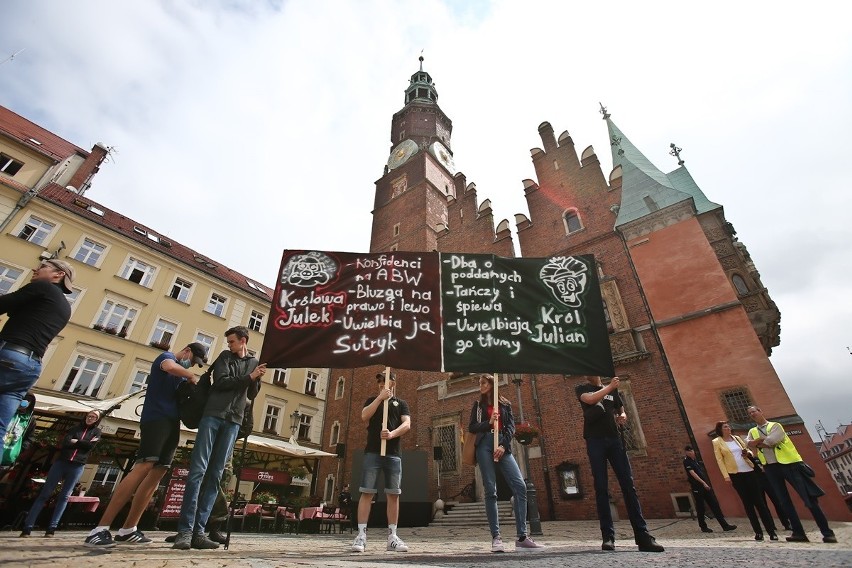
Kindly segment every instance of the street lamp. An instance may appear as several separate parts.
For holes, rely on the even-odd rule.
[[[291,429],[290,443],[297,444],[296,437],[296,433],[300,424],[300,420],[301,414],[297,408],[290,416],[291,420],[290,430]]]
[[[529,463],[528,449],[526,445],[522,445],[526,477],[525,480],[527,496],[527,513],[531,535],[543,535],[537,503],[537,493],[534,484],[530,478],[529,472],[530,468]],[[524,423],[524,417],[521,393],[521,386],[524,382],[521,374],[512,374],[511,382],[516,386],[516,390],[518,401],[519,419],[521,423]]]

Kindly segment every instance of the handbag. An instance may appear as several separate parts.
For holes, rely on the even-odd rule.
[[[462,464],[467,465],[476,465],[475,445],[476,439],[476,434],[469,432],[465,432],[463,442]]]
[[[476,453],[475,449],[476,443],[476,434],[466,431],[464,434],[462,456],[462,463],[465,465],[476,465]],[[481,420],[481,414],[482,412],[481,407],[477,401],[477,421]]]
[[[183,381],[178,387],[176,393],[180,420],[187,428],[194,429],[198,428],[201,418],[202,418],[209,395],[211,383],[210,375],[212,366],[202,374],[197,384],[194,384],[188,381]]]

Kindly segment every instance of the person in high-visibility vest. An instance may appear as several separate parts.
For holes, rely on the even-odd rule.
[[[808,538],[793,504],[786,483],[790,484],[810,511],[823,536],[823,543],[838,543],[835,534],[830,528],[826,517],[818,503],[818,497],[825,494],[811,478],[798,451],[780,423],[768,421],[758,406],[748,406],[747,411],[756,426],[749,431],[747,445],[757,454],[760,461],[764,466],[765,472],[779,499],[792,527],[792,535],[785,540],[792,542],[809,542]]]

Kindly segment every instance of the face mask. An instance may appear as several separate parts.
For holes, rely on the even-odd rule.
[[[192,366],[192,361],[188,359],[183,359],[179,361],[179,363],[183,368],[188,369]]]

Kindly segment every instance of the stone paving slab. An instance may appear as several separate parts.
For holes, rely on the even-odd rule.
[[[616,553],[601,551],[597,523],[590,521],[542,522],[543,535],[535,539],[549,546],[545,551],[490,554],[490,536],[486,527],[432,527],[400,529],[399,534],[410,547],[407,553],[385,551],[385,532],[379,529],[369,530],[367,552],[360,554],[347,551],[353,538],[348,532],[339,535],[233,534],[230,550],[174,551],[163,539],[171,533],[159,532],[145,533],[155,541],[148,545],[121,545],[105,550],[84,547],[82,543],[87,533],[79,531],[59,531],[54,538],[44,538],[37,531],[28,539],[17,538],[18,532],[0,532],[0,565],[11,568],[53,566],[72,566],[76,568],[180,568],[209,567],[247,568],[308,567],[353,568],[438,568],[485,567],[499,564],[501,568],[528,568],[640,566],[681,566],[717,568],[755,564],[761,568],[772,566],[819,568],[826,566],[852,566],[852,523],[832,523],[840,543],[824,545],[813,523],[805,523],[811,543],[786,543],[782,532],[780,542],[755,542],[746,519],[731,520],[740,526],[732,532],[701,533],[694,519],[649,520],[649,528],[667,551],[660,554],[640,553],[633,543],[629,522],[617,522]],[[511,540],[506,533],[507,550],[512,550]]]

